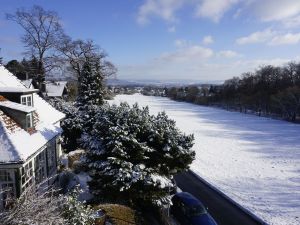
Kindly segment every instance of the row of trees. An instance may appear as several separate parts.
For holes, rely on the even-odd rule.
[[[235,77],[226,81],[221,85],[212,85],[193,86],[177,88],[167,88],[165,92],[167,96],[175,100],[185,101],[205,105],[216,105],[237,110],[244,112],[250,111],[255,112],[259,115],[267,115],[280,117],[295,122],[300,114],[300,63],[291,62],[286,65],[281,67],[277,67],[269,65],[260,67],[259,69],[254,72],[245,73],[240,77]]]
[[[27,58],[20,62],[13,60],[7,63],[6,67],[14,74],[23,78],[24,79],[26,75],[33,79],[35,84],[39,89],[43,89],[43,84],[46,75],[51,75],[54,71],[70,75],[76,80],[80,77],[80,74],[86,62],[96,65],[104,78],[116,73],[116,69],[112,63],[106,60],[106,52],[102,49],[91,40],[73,39],[65,33],[61,24],[61,20],[56,12],[44,10],[41,6],[34,6],[31,10],[19,9],[13,14],[6,14],[7,19],[15,22],[23,28],[24,34],[21,39],[22,42],[26,50],[25,54]]]

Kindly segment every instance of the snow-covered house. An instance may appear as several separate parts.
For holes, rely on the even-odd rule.
[[[24,84],[2,66],[0,66],[0,210],[4,208],[8,201],[13,197],[18,197],[29,185],[39,183],[53,176],[57,171],[58,159],[61,154],[60,137],[61,132],[60,121],[64,118],[64,114],[56,110],[44,100],[36,93],[39,90],[26,88]]]

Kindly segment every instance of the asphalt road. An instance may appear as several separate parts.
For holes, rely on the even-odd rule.
[[[216,191],[203,182],[190,172],[186,172],[176,176],[175,179],[178,187],[183,191],[188,192],[192,194],[196,197],[203,202],[203,204],[207,207],[209,212],[219,225],[260,225],[264,224],[257,221]]]

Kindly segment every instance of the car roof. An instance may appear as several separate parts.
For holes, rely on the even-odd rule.
[[[200,206],[204,207],[201,201],[199,200],[191,194],[187,192],[179,192],[181,193],[177,193],[173,196],[175,197],[176,195],[176,198],[183,202],[185,205],[189,206],[202,205]]]

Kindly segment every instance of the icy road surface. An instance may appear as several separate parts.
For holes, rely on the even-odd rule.
[[[191,166],[192,170],[240,204],[270,224],[279,225],[293,225],[300,224],[300,125],[249,115],[186,103],[173,101],[162,97],[145,96],[138,94],[132,95],[117,95],[112,102],[116,104],[126,101],[131,105],[136,102],[141,106],[149,106],[150,111],[153,115],[164,110],[169,117],[176,121],[178,127],[187,134],[194,133],[195,137],[195,144],[193,148],[196,152],[196,159]]]

